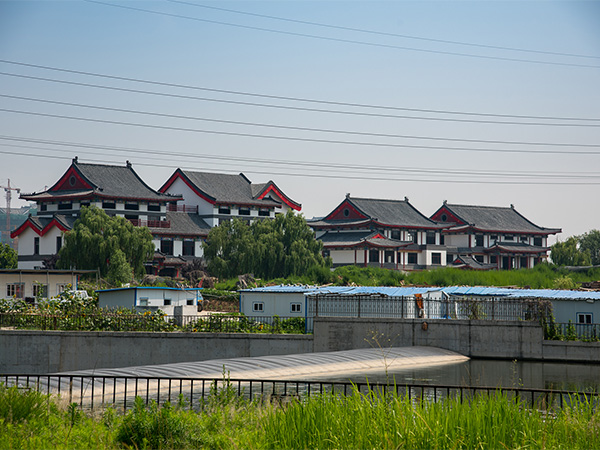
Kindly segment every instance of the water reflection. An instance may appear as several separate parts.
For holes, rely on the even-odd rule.
[[[506,387],[519,387],[541,389],[570,390],[577,391],[600,391],[600,364],[573,364],[473,359],[465,362],[424,367],[412,367],[386,372],[371,373],[367,376],[358,374],[326,378],[332,381],[344,381],[363,382],[368,378],[369,382],[383,382],[395,380],[396,384],[419,384]]]

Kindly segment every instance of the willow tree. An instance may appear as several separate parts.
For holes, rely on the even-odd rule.
[[[17,253],[10,245],[6,244],[0,243],[0,269],[13,269],[17,268],[18,262],[18,258]]]
[[[302,216],[290,211],[286,214],[278,214],[274,220],[256,220],[250,225],[238,219],[223,223],[217,227],[212,228],[204,245],[204,255],[208,262],[208,270],[213,275],[226,278],[246,273],[252,273],[256,276],[269,279],[274,278],[305,275],[315,268],[326,268],[330,266],[330,260],[322,257],[322,243],[316,240],[314,234]]]
[[[118,284],[129,281],[133,278],[143,276],[145,272],[144,263],[152,258],[154,248],[150,231],[145,227],[136,227],[123,217],[110,217],[101,209],[95,207],[85,208],[81,212],[81,216],[75,223],[72,230],[66,233],[63,246],[59,253],[57,267],[65,269],[71,268],[99,270],[101,276],[113,284]]]

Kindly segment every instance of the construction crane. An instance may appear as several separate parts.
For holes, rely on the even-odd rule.
[[[10,180],[9,178],[8,181],[7,186],[0,186],[0,188],[4,189],[6,193],[6,200],[7,210],[6,209],[7,226],[6,228],[9,238],[6,243],[10,243],[10,225],[11,205],[12,191],[16,191],[17,195],[20,193],[20,188],[11,187]]]

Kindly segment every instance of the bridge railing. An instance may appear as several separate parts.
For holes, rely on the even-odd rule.
[[[72,374],[50,375],[0,374],[0,382],[7,386],[14,386],[24,390],[33,390],[54,396],[70,404],[75,403],[83,409],[92,410],[113,407],[125,410],[132,407],[136,398],[140,398],[147,405],[154,401],[158,406],[167,403],[178,403],[190,409],[201,409],[211,397],[225,391],[228,396],[239,396],[251,401],[283,402],[294,401],[307,397],[329,393],[347,397],[356,393],[379,396],[394,393],[405,396],[410,400],[436,402],[450,398],[466,402],[478,396],[503,395],[509,399],[517,399],[534,408],[546,411],[559,409],[576,401],[589,401],[596,410],[600,404],[600,393],[514,387],[500,387],[412,384],[405,385],[326,381],[207,378],[186,378],[119,376],[99,376]]]

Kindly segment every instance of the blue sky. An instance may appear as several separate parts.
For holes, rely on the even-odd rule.
[[[514,207],[538,225],[563,228],[562,239],[600,226],[600,210],[595,206],[600,184],[600,3],[596,1],[229,1],[0,1],[0,181],[3,186],[8,178],[25,192],[39,191],[56,181],[76,154],[81,161],[124,164],[129,159],[138,173],[155,189],[177,168],[246,174],[255,183],[272,179],[303,207],[305,217],[324,216],[349,193],[358,197],[409,199],[420,211],[429,216],[446,200],[451,203]]]

